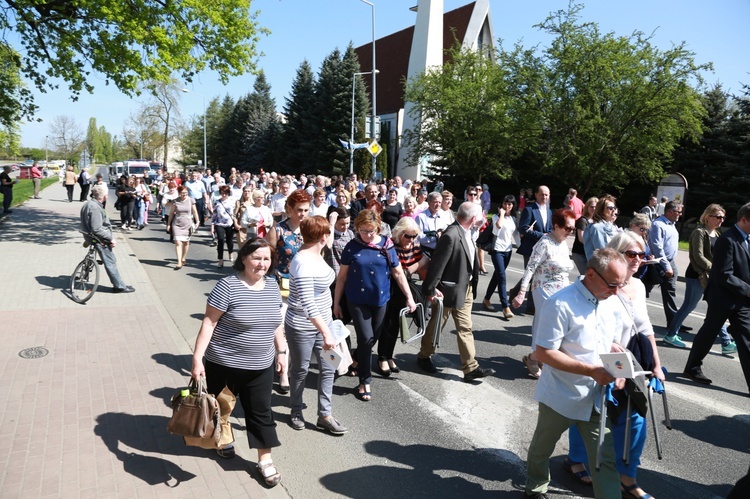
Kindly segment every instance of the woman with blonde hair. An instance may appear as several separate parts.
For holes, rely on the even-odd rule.
[[[402,215],[401,214],[402,218],[407,217],[413,219],[415,219],[418,214],[417,209],[417,204],[416,199],[412,196],[406,196],[403,203],[404,211]]]
[[[679,329],[687,317],[696,307],[704,292],[712,266],[712,249],[719,236],[718,229],[726,219],[726,213],[722,206],[714,203],[707,206],[700,218],[698,226],[691,234],[689,242],[689,257],[690,263],[685,272],[686,287],[684,300],[682,305],[675,315],[664,339],[665,343],[681,348],[686,346],[678,335]],[[737,352],[737,347],[728,332],[725,325],[720,330],[713,333],[721,336],[722,346],[722,354],[731,354]]]

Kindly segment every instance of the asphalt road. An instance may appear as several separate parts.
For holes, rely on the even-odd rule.
[[[520,358],[529,351],[531,317],[520,315],[506,322],[500,313],[482,311],[481,299],[489,279],[482,276],[473,317],[478,361],[482,367],[493,367],[497,374],[473,385],[462,382],[455,336],[449,321],[435,364],[442,369],[438,375],[425,375],[416,368],[417,346],[397,344],[396,359],[402,371],[385,379],[374,374],[372,402],[365,403],[354,398],[355,378],[341,377],[334,386],[333,413],[351,431],[343,437],[333,437],[314,430],[316,371],[312,369],[305,394],[307,430],[295,433],[289,426],[288,396],[274,394],[273,403],[282,446],[273,456],[284,476],[282,486],[292,498],[354,497],[358,498],[403,497],[520,497],[525,477],[525,456],[536,422],[536,403],[531,399],[536,381],[528,376]],[[671,371],[667,381],[673,430],[660,427],[664,458],[658,461],[651,427],[639,474],[639,482],[647,492],[661,498],[700,498],[725,497],[734,482],[747,471],[750,460],[750,401],[737,358],[722,356],[718,343],[705,362],[704,372],[715,381],[713,387],[705,387],[676,376],[684,366],[688,351],[661,346],[662,363]],[[193,345],[205,307],[205,299],[217,280],[232,270],[216,267],[216,249],[209,246],[208,228],[201,228],[191,245],[186,268],[173,270],[176,260],[173,245],[169,244],[163,225],[152,215],[149,227],[125,235],[187,343]],[[568,438],[562,438],[552,459],[552,497],[593,496],[593,489],[580,485],[561,468]],[[664,317],[657,292],[648,303],[658,338],[664,334]],[[685,324],[698,331],[706,309],[702,301]],[[522,258],[514,254],[509,271],[509,280],[515,282],[521,275]],[[678,283],[678,304],[683,297],[684,283]],[[109,210],[115,220],[113,190]],[[656,410],[661,421],[663,413],[660,403]],[[690,342],[691,333],[682,336]]]

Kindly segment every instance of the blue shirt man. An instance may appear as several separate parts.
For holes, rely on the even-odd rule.
[[[670,201],[666,204],[664,214],[658,217],[653,223],[649,235],[649,248],[653,256],[657,259],[662,280],[660,286],[668,330],[677,311],[675,300],[675,294],[678,270],[675,261],[678,248],[679,235],[675,223],[682,213],[682,205],[675,201]],[[679,346],[684,344],[676,334],[671,336],[666,336],[664,341]]]

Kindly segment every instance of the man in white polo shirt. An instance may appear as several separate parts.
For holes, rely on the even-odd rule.
[[[627,264],[621,253],[609,248],[596,251],[588,263],[584,278],[552,295],[542,306],[535,346],[539,362],[545,364],[535,390],[534,399],[539,402],[538,422],[528,452],[525,497],[545,498],[550,480],[549,459],[561,435],[572,425],[576,425],[584,438],[589,463],[596,462],[599,435],[601,390],[614,379],[601,365],[600,354],[610,352],[616,335],[621,328],[618,303],[608,299],[626,285]],[[595,496],[599,498],[620,498],[620,476],[616,467],[611,431],[606,428],[602,452],[603,458],[599,472],[592,465],[591,470]]]

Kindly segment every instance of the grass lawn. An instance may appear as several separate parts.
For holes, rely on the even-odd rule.
[[[33,196],[33,185],[31,179],[19,179],[18,184],[13,186],[13,200],[10,207],[18,206]],[[53,178],[43,178],[41,185],[42,190],[49,186],[59,182],[59,178],[55,177]]]

